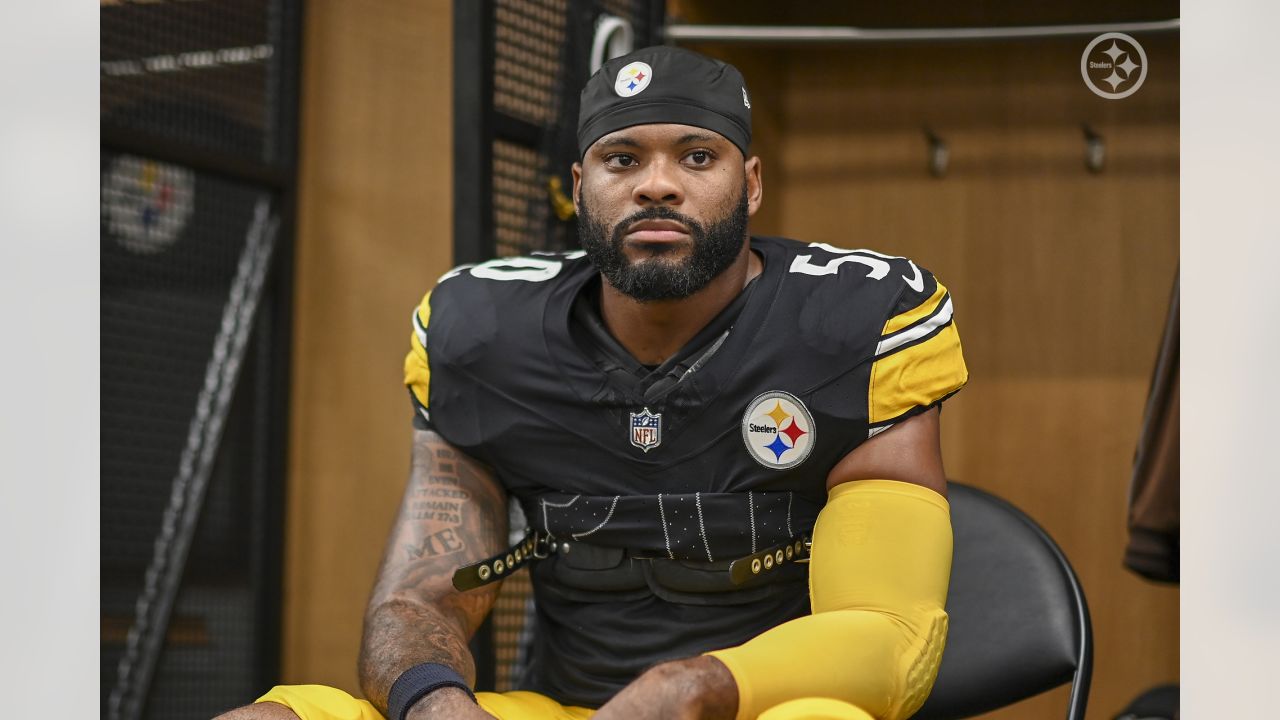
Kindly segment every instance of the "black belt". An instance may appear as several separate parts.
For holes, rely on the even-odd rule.
[[[730,565],[729,572],[731,580],[735,585],[741,585],[756,576],[782,566],[788,562],[808,562],[811,552],[811,539],[802,535],[797,536],[786,542],[733,561]]]
[[[530,530],[520,542],[503,552],[476,563],[464,566],[456,570],[453,576],[453,586],[460,591],[467,591],[499,581],[534,560],[543,559],[554,553],[570,553],[575,542],[556,542],[554,537],[537,530]],[[733,585],[741,585],[758,576],[765,574],[790,562],[809,562],[812,541],[807,536],[797,535],[789,540],[732,561],[728,570]],[[669,559],[637,553],[632,558],[663,562]]]
[[[549,553],[556,550],[549,536],[532,529],[520,542],[503,552],[477,563],[464,566],[456,570],[453,576],[453,586],[460,591],[466,591],[499,581],[533,560],[547,557]]]

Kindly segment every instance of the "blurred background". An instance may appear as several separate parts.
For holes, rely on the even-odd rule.
[[[631,44],[677,43],[731,62],[743,71],[751,91],[755,151],[764,161],[765,200],[751,231],[909,256],[941,277],[953,292],[972,381],[947,407],[942,426],[947,475],[1005,497],[1035,518],[1060,543],[1079,575],[1092,610],[1096,654],[1089,718],[1113,718],[1142,690],[1179,679],[1176,497],[1172,572],[1127,568],[1135,468],[1178,272],[1179,44],[1177,2],[1025,4],[738,3],[719,0],[349,0],[190,0],[101,4],[102,716],[200,719],[254,698],[275,682],[328,684],[358,693],[355,665],[363,609],[408,470],[411,412],[400,378],[412,309],[438,276],[457,263],[575,245],[573,218],[563,213],[580,86],[589,73],[595,37],[605,58]],[[1101,29],[1040,37],[802,42],[785,28],[932,29],[1156,25],[1132,32],[1146,53],[1143,85],[1123,100],[1099,97],[1081,78],[1081,54]],[[491,687],[509,688],[527,581],[517,575],[494,619]],[[1001,719],[1057,717],[1067,701],[1064,687],[986,716]],[[783,28],[774,39],[708,38],[707,25]]]

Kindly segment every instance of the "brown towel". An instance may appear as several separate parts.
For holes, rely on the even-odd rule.
[[[1149,579],[1165,582],[1179,581],[1179,335],[1179,286],[1176,278],[1169,311],[1147,403],[1142,431],[1135,455],[1129,499],[1129,542],[1125,551],[1124,563],[1128,568]]]

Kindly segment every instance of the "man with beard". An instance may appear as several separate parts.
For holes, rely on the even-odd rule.
[[[415,410],[413,470],[366,615],[359,674],[367,702],[326,687],[281,687],[228,717],[387,718],[906,718],[929,693],[945,639],[951,536],[938,434],[938,406],[967,381],[949,293],[933,276],[903,257],[748,235],[746,222],[762,203],[761,161],[750,154],[750,98],[736,68],[683,49],[646,48],[605,64],[583,90],[573,182],[583,251],[499,260],[458,268],[443,276],[415,311],[405,376]],[[529,565],[537,610],[531,661],[519,693],[472,693],[475,670],[466,642],[488,613],[503,577]],[[508,500],[522,508],[529,534],[508,548]]]

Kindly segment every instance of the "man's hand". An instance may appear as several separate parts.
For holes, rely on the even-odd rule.
[[[718,660],[708,655],[660,664],[651,668],[616,695],[593,716],[593,720],[731,720],[736,716],[738,700],[736,684],[729,670]]]
[[[437,718],[448,718],[452,720],[494,720],[493,716],[482,709],[463,691],[455,687],[444,687],[431,693],[413,705],[406,716],[406,720],[433,720]]]

